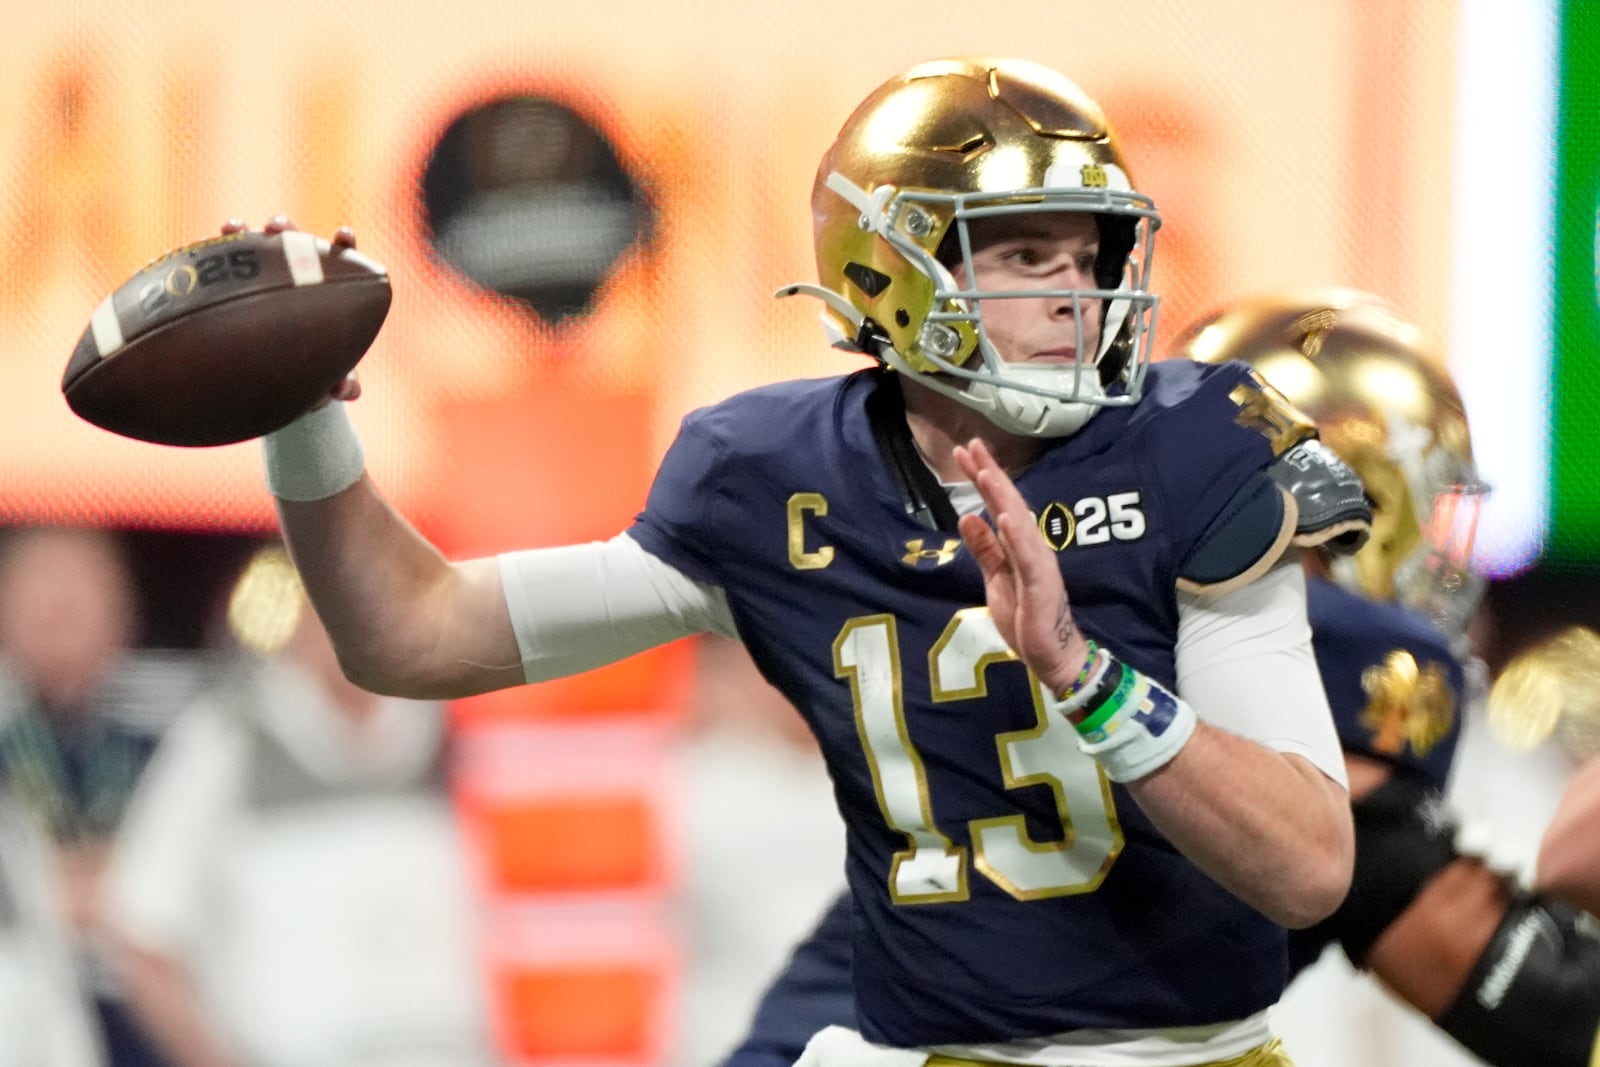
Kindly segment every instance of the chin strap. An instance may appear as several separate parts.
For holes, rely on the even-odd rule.
[[[793,283],[777,290],[773,295],[779,299],[800,295],[815,297],[821,300],[831,309],[851,324],[854,329],[854,335],[843,333],[827,314],[819,316],[831,346],[837,349],[864,353],[880,359],[878,340],[886,341],[878,325],[868,319],[844,297],[835,291],[811,283]]]
[[[886,233],[886,221],[885,208],[897,191],[896,187],[888,184],[880,186],[870,194],[841,174],[836,171],[830,173],[825,182],[826,187],[855,207],[860,214],[859,225],[863,230],[880,234]]]
[[[1077,401],[1062,401],[1043,397],[1023,389],[1010,388],[1005,379],[995,377],[963,376],[965,386],[958,386],[913,369],[895,349],[886,345],[879,350],[879,357],[889,366],[934,391],[949,397],[978,412],[1006,432],[1022,436],[1049,438],[1068,436],[1082,428],[1099,409],[1099,405]]]
[[[865,320],[861,312],[842,295],[832,290],[810,283],[793,283],[777,290],[774,294],[775,298],[781,299],[798,295],[812,296],[821,300],[830,308],[843,317],[859,330]]]

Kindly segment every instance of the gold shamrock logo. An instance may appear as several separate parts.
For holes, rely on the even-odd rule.
[[[1388,754],[1398,754],[1408,745],[1415,754],[1423,756],[1449,732],[1455,720],[1454,699],[1447,676],[1436,662],[1421,668],[1410,653],[1398,650],[1390,653],[1381,665],[1367,668],[1362,675],[1362,685],[1369,701],[1361,716],[1361,725],[1372,732],[1374,750]]]

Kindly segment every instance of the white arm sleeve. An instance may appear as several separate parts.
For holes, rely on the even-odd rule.
[[[1301,755],[1338,783],[1348,786],[1342,751],[1312,649],[1304,575],[1292,555],[1255,582],[1216,597],[1180,592],[1177,655],[1177,690],[1203,721],[1277,751]]]
[[[505,594],[528,683],[579,673],[685,636],[707,632],[738,638],[724,592],[717,586],[697,581],[642,548],[624,533],[608,541],[506,553],[498,557]]]

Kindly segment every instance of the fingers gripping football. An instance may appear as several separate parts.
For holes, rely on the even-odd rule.
[[[206,446],[233,443],[272,432],[331,397],[351,400],[360,390],[349,374],[371,345],[387,315],[392,295],[386,268],[355,251],[354,234],[343,228],[329,241],[295,229],[289,220],[278,216],[259,232],[235,221],[224,225],[222,235],[172,250],[138,272],[97,307],[66,368],[61,386],[71,409],[87,421],[127,437],[171,445]]]

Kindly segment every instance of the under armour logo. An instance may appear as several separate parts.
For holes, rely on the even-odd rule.
[[[905,543],[906,553],[901,559],[902,563],[910,567],[922,569],[931,569],[947,564],[954,559],[962,543],[959,538],[947,539],[943,542],[941,547],[928,547],[923,538],[909,540]]]

